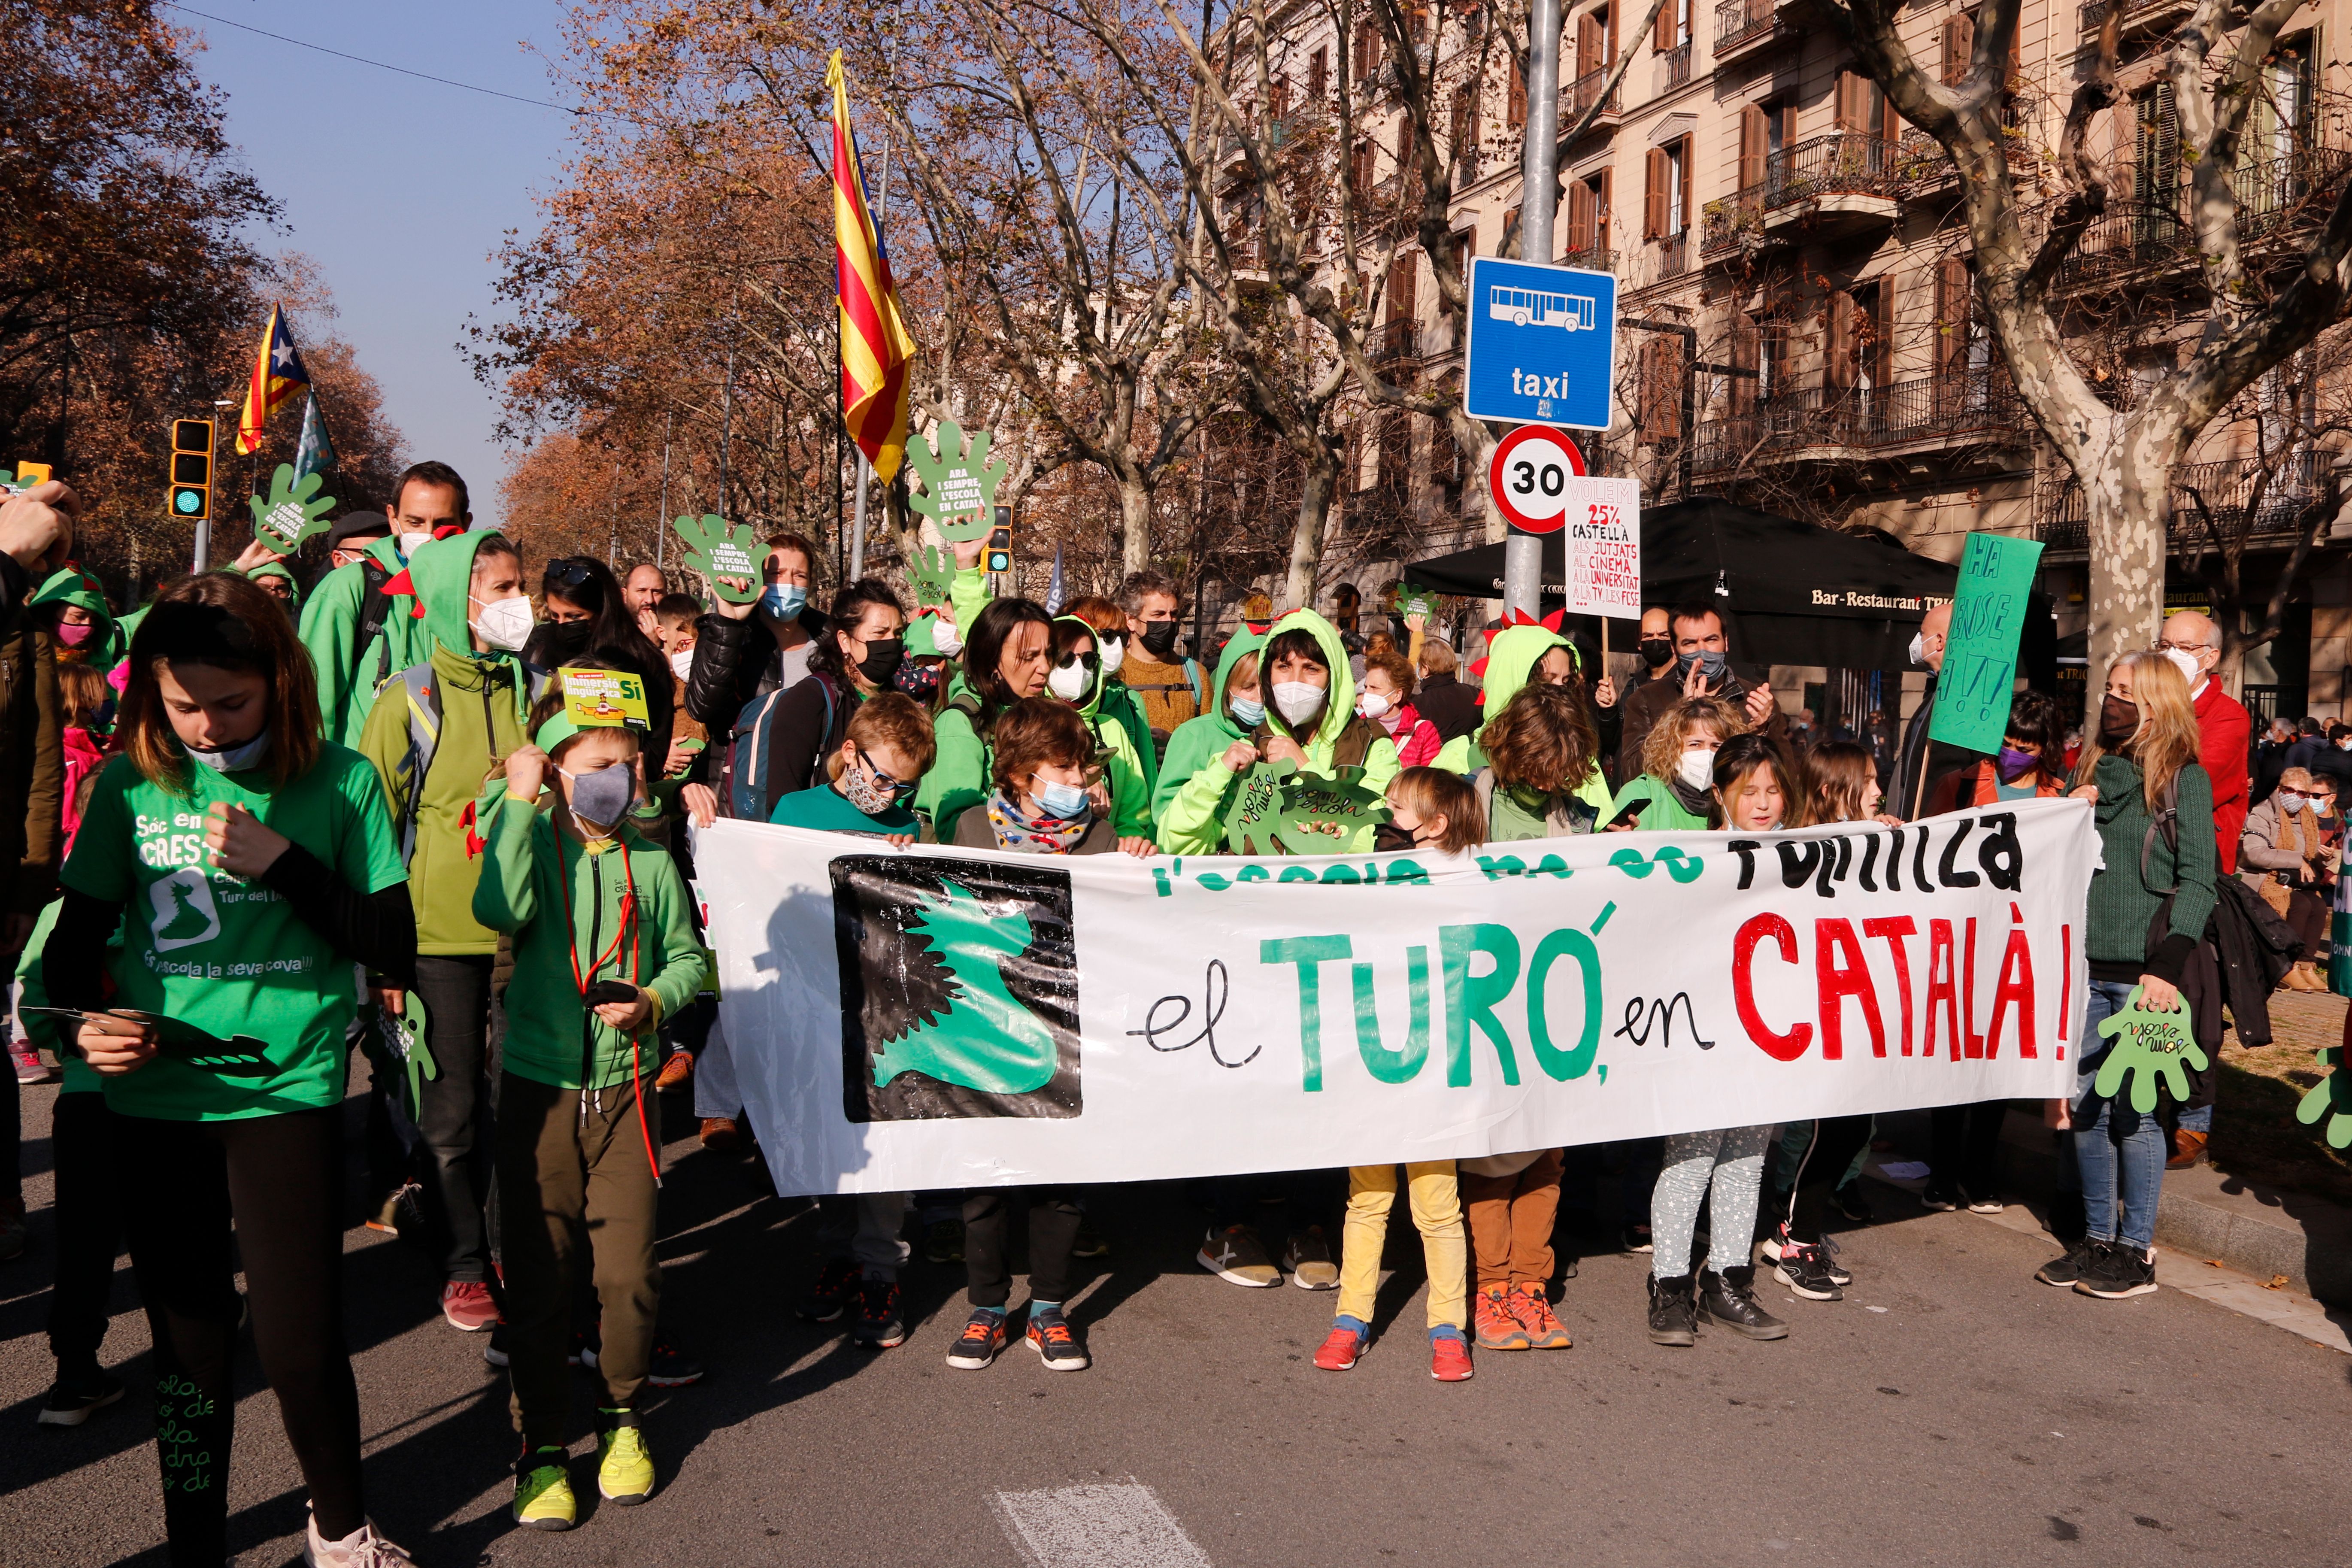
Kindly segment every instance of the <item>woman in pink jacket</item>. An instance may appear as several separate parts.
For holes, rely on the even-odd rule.
[[[1443,742],[1435,724],[1421,717],[1409,701],[1416,682],[1412,665],[1391,648],[1368,652],[1359,691],[1358,710],[1364,717],[1378,723],[1395,745],[1402,766],[1408,768],[1432,764]]]

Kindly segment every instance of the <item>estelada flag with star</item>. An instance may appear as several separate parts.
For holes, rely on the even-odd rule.
[[[844,422],[877,475],[887,484],[903,461],[908,431],[908,376],[914,343],[905,326],[881,233],[870,209],[849,114],[845,68],[839,50],[832,55],[826,79],[834,93],[833,174],[836,245],[840,368]]]
[[[248,455],[259,449],[268,416],[299,388],[309,389],[310,379],[278,304],[273,304],[253,370],[247,395],[239,421],[236,449],[239,455]]]

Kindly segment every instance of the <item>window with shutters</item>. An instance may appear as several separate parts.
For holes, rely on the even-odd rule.
[[[1290,85],[1287,76],[1277,76],[1273,79],[1270,85],[1269,106],[1273,120],[1279,121],[1286,118],[1289,112]]]
[[[1771,114],[1761,105],[1749,104],[1740,110],[1739,133],[1738,191],[1743,194],[1759,191],[1766,182],[1766,165],[1769,153]]]
[[[1474,183],[1479,177],[1480,155],[1476,90],[1474,85],[1466,84],[1455,88],[1451,100],[1450,146],[1456,184]]]
[[[1368,138],[1359,141],[1351,151],[1349,162],[1349,183],[1351,197],[1359,206],[1367,205],[1371,201],[1376,166],[1376,153],[1374,143]]]
[[[1895,313],[1897,303],[1897,279],[1891,272],[1854,290],[1857,309],[1856,386],[1882,391],[1892,384],[1895,377]]]
[[[1517,251],[1519,237],[1518,229],[1520,207],[1513,206],[1505,211],[1503,222],[1502,237],[1498,245],[1497,255]]]
[[[1656,336],[1644,342],[1640,352],[1637,417],[1643,440],[1654,446],[1680,440],[1684,433],[1683,405],[1684,363],[1682,342],[1678,337]]]
[[[1743,312],[1735,318],[1728,342],[1730,370],[1727,400],[1731,416],[1741,419],[1756,414],[1759,398],[1761,329],[1752,317]]]
[[[1837,130],[1895,140],[1899,136],[1901,120],[1874,79],[1854,71],[1840,71],[1835,97]]]
[[[1329,83],[1329,51],[1328,46],[1316,47],[1309,58],[1307,92],[1310,100],[1318,104],[1328,96]]]
[[[1935,271],[1935,340],[1933,351],[1934,367],[1938,378],[1958,374],[1968,366],[1975,317],[1972,288],[1967,261],[1955,256],[1939,258]]]
[[[2167,80],[2139,93],[2135,100],[2136,132],[2134,192],[2137,206],[2138,240],[2144,244],[2168,243],[2177,230],[2179,217],[2182,171],[2180,135],[2172,84]]]
[[[1382,61],[1382,41],[1378,26],[1368,20],[1359,24],[1356,35],[1354,55],[1351,68],[1354,79],[1360,89],[1370,85],[1378,73]]]
[[[1824,391],[1833,395],[1851,392],[1857,380],[1858,314],[1856,301],[1851,290],[1832,291],[1828,300],[1827,342],[1823,368]]]
[[[1581,181],[1573,181],[1568,186],[1566,257],[1571,259],[1595,249],[1596,195],[1591,186]]]
[[[1510,129],[1519,129],[1525,125],[1527,115],[1527,95],[1525,77],[1519,65],[1515,62],[1511,64],[1507,105],[1507,123]]]
[[[1964,80],[1969,71],[1973,43],[1974,19],[1972,13],[1958,12],[1945,19],[1942,27],[1941,80],[1948,85],[1956,85]]]
[[[1688,228],[1691,216],[1689,172],[1692,139],[1684,137],[1665,146],[1650,149],[1646,161],[1644,238],[1673,239]]]
[[[1576,50],[1577,74],[1580,79],[1606,68],[1608,63],[1604,57],[1606,45],[1601,15],[1596,11],[1586,11],[1576,17]]]
[[[1645,162],[1643,237],[1647,240],[1664,239],[1671,231],[1668,223],[1668,190],[1667,154],[1664,148],[1652,148],[1647,153]]]
[[[1692,216],[1692,139],[1685,137],[1671,144],[1667,150],[1667,172],[1669,178],[1668,208],[1669,234],[1679,235],[1689,227]]]
[[[1409,252],[1396,255],[1391,262],[1385,292],[1388,320],[1411,324],[1416,318],[1418,264],[1418,252]]]

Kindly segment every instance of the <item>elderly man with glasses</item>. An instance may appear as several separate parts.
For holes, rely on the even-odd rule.
[[[2186,609],[2166,618],[2157,647],[2179,668],[2189,685],[2201,736],[2200,761],[2212,783],[2214,820],[2221,870],[2225,875],[2235,872],[2239,841],[2249,809],[2250,716],[2243,706],[2226,693],[2213,673],[2222,649],[2220,630],[2211,618]]]

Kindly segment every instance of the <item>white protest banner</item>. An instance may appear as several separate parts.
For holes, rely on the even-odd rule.
[[[1717,1127],[2067,1092],[2084,1002],[2082,920],[2097,844],[2085,804],[2053,799],[1960,813],[1892,830],[1849,823],[1775,835],[1645,833],[1493,846],[1470,858],[1398,854],[1300,858],[1048,857],[927,848],[728,820],[698,836],[696,853],[719,971],[721,1017],[745,1100],[781,1193],[1135,1180],[1473,1156]]]
[[[1641,587],[1640,482],[1633,478],[1576,478],[1565,485],[1566,523],[1563,531],[1565,607],[1570,613],[1639,619],[1643,607]]]

